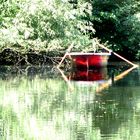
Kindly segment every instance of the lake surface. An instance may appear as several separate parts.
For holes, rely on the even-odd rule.
[[[132,69],[123,65],[117,65],[114,67],[110,67],[98,70],[96,69],[89,71],[83,71],[65,72],[56,68],[50,67],[7,67],[1,66],[0,69],[0,139],[3,140],[139,140],[140,136],[140,69],[138,68]]]

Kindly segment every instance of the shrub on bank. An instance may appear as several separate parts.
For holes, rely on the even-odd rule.
[[[104,42],[108,41],[108,43],[110,46],[114,51],[118,51],[123,53],[123,55],[127,55],[127,57],[131,57],[128,59],[132,59],[133,56],[138,59],[140,60],[140,34],[140,7],[140,1],[138,0],[105,0],[103,1],[99,0],[95,0],[91,2],[92,4],[92,16],[87,20],[90,20],[94,25],[96,32],[93,36],[93,37],[97,37],[101,39],[103,43]]]
[[[45,50],[46,51],[53,51],[51,50],[57,51],[60,49],[66,49],[72,42],[76,45],[78,49],[82,49],[87,46],[91,43],[89,36],[88,30],[94,32],[91,22],[84,20],[82,17],[86,16],[85,12],[91,15],[91,5],[87,2],[83,0],[79,0],[77,4],[76,8],[74,8],[74,4],[71,3],[67,0],[20,0],[22,1],[16,0],[6,0],[4,1],[0,1],[0,22],[1,26],[0,27],[0,49],[2,50],[6,48],[11,48],[14,50],[19,51],[24,53],[30,50],[39,51]]]

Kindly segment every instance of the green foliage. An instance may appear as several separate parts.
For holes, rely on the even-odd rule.
[[[18,2],[19,1],[15,1],[11,0],[13,1],[9,0],[0,0],[0,15],[1,19],[3,17],[15,17],[15,16],[19,9]]]
[[[100,38],[101,38],[102,42],[104,42],[108,41],[112,49],[116,51],[127,51],[131,54],[134,54],[135,56],[140,58],[140,56],[138,53],[140,49],[140,43],[139,45],[140,40],[139,35],[140,37],[140,20],[137,15],[140,14],[139,5],[140,7],[140,2],[137,0],[112,0],[114,1],[106,0],[103,1],[99,0],[94,0],[92,3],[93,9],[92,13],[92,17],[89,17],[93,24],[96,31],[96,34],[92,37],[96,36]]]
[[[91,42],[87,30],[91,29],[93,33],[94,30],[89,22],[81,18],[82,17],[86,16],[85,11],[90,14],[90,6],[88,2],[83,1],[79,1],[75,10],[73,7],[74,6],[67,1],[69,0],[21,0],[19,3],[19,0],[7,0],[1,1],[0,12],[1,13],[0,20],[1,27],[0,28],[0,44],[1,48],[8,46],[18,46],[14,49],[25,50],[31,49],[36,50],[45,49],[49,50],[64,49],[69,46],[73,41],[78,47],[85,46],[89,45]]]

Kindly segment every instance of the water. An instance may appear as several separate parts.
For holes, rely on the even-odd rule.
[[[0,67],[0,139],[5,140],[138,140],[140,136],[140,69],[136,69],[125,71],[130,68],[123,67],[107,68],[100,70],[95,69],[94,71],[87,72],[83,72],[64,73],[55,68],[47,67],[28,67],[24,68],[14,67]],[[82,81],[79,79],[82,78]]]

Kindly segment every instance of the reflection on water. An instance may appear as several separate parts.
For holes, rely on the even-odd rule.
[[[104,80],[108,79],[107,67],[102,67],[104,68],[95,68],[91,70],[76,70],[71,72],[69,78],[70,80],[79,81],[97,81]]]
[[[67,83],[62,77],[60,72],[56,68],[44,67],[39,68],[29,67],[24,68],[6,67],[0,67],[0,139],[7,140],[21,140],[19,139],[28,140],[111,140],[138,140],[140,136],[140,88],[140,69],[135,69],[130,72],[123,78],[112,82],[112,86],[109,86],[99,93],[96,93],[96,89],[101,85],[97,81],[99,80],[94,81],[94,74],[92,70],[89,75],[93,76],[93,83],[90,78],[90,84],[87,82],[79,82],[79,76],[77,81],[71,81],[72,90],[70,89]],[[112,79],[127,68],[114,69],[108,68],[104,74],[96,70],[97,74],[102,74],[107,76],[107,80],[111,78]],[[76,73],[72,74],[71,78],[73,78]],[[86,77],[85,73],[83,72],[83,77]]]

